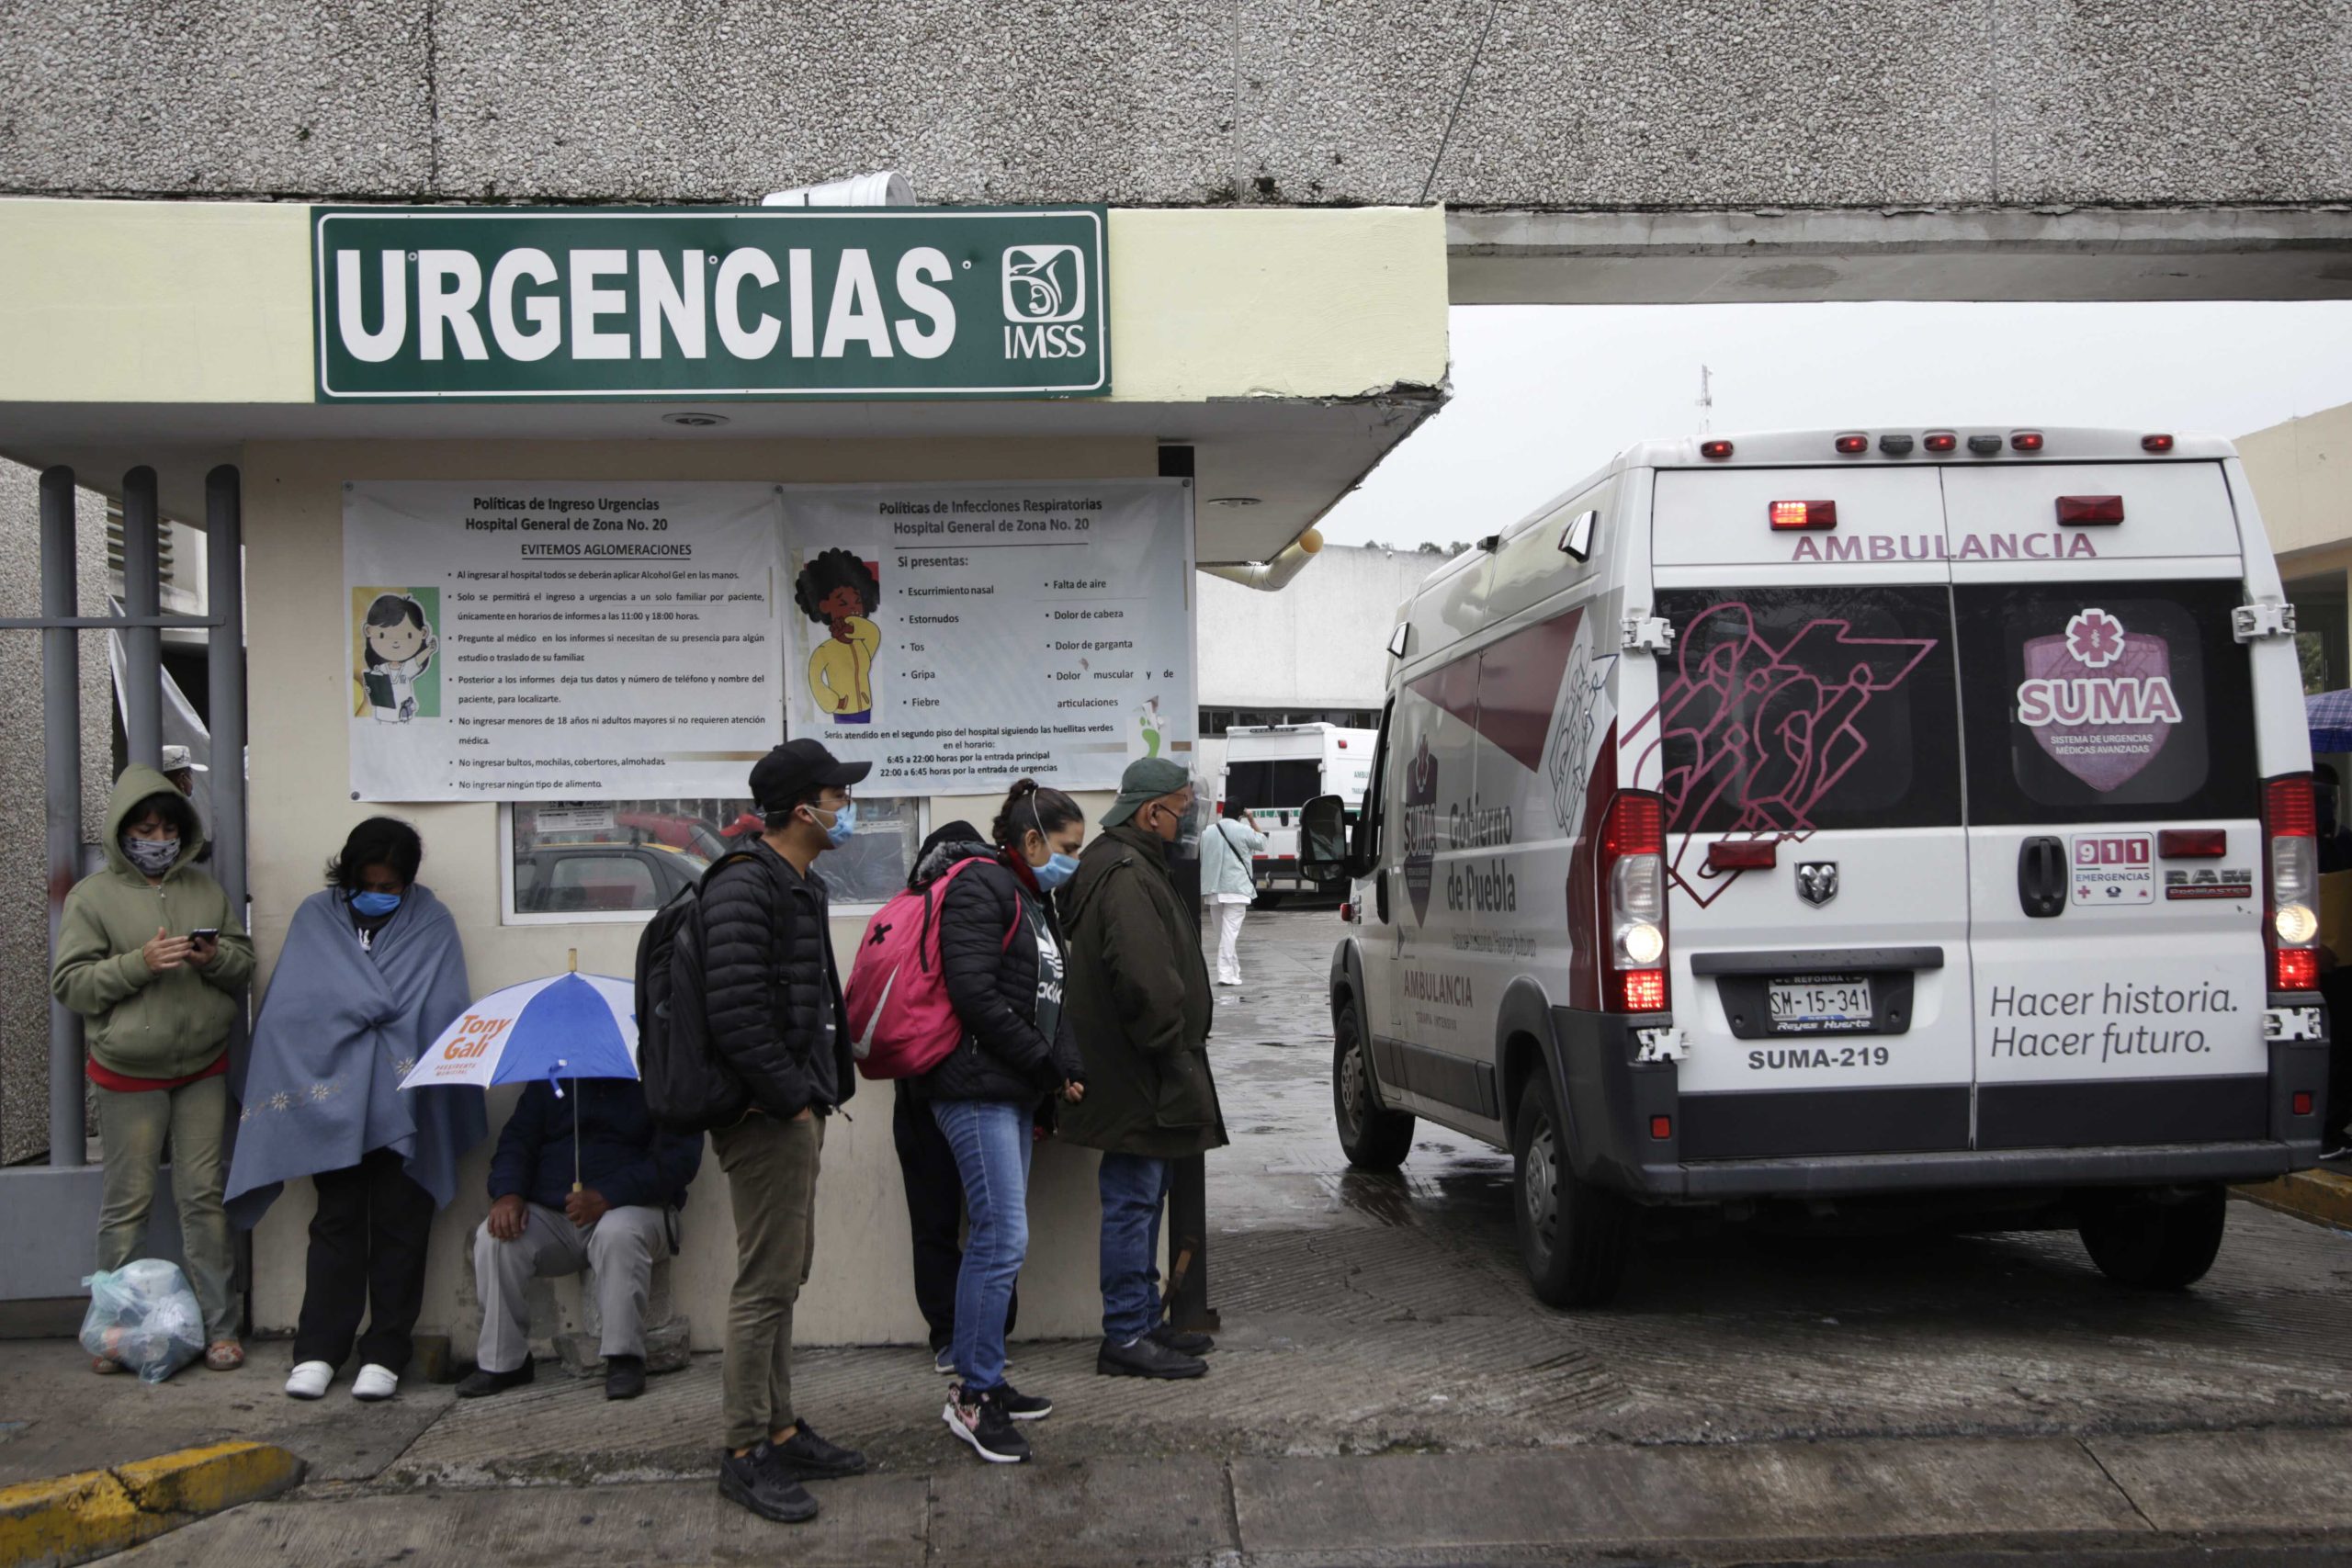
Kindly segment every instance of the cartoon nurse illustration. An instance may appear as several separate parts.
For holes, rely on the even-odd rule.
[[[387,592],[376,596],[365,615],[363,667],[359,673],[368,709],[379,722],[408,723],[417,715],[414,687],[430,665],[438,645],[421,604],[410,594]]]
[[[851,550],[835,548],[820,551],[796,579],[795,600],[811,621],[828,627],[830,636],[811,652],[807,675],[816,705],[838,724],[869,724],[873,706],[872,667],[880,634],[871,616],[878,603],[878,582],[873,570]]]

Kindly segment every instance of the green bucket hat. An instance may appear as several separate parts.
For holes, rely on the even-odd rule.
[[[1127,821],[1143,804],[1182,791],[1192,784],[1191,776],[1182,765],[1166,758],[1143,758],[1128,765],[1123,773],[1119,795],[1101,820],[1102,828],[1113,828]]]

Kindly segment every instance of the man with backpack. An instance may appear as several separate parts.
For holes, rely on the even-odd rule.
[[[819,1511],[801,1482],[862,1473],[865,1458],[821,1438],[794,1408],[790,1371],[793,1311],[812,1262],[816,1190],[826,1118],[854,1091],[855,1080],[843,996],[831,952],[826,892],[811,870],[817,856],[848,841],[856,821],[850,786],[866,776],[870,763],[842,763],[815,740],[797,739],[774,748],[752,771],[749,786],[765,830],[713,867],[701,888],[695,942],[680,944],[672,974],[680,993],[700,987],[700,1022],[708,1062],[741,1087],[741,1113],[710,1128],[713,1148],[729,1179],[737,1235],[738,1271],[730,1300],[723,1375],[726,1434],[719,1477],[720,1494],[766,1518],[797,1523]],[[692,1011],[695,997],[673,994],[674,1011]],[[664,1048],[682,1056],[683,1041]]]

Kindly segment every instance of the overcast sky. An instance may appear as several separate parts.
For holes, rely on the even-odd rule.
[[[1697,431],[1701,364],[1713,370],[1713,429],[1721,433],[1786,428],[1922,428],[1933,424],[2103,425],[2236,435],[2352,400],[2352,302],[2314,303],[2004,304],[1871,303],[1649,307],[1463,307],[1451,310],[1453,400],[1321,523],[1332,543],[1405,545],[1473,539],[1508,524],[1595,470],[1634,441]]]

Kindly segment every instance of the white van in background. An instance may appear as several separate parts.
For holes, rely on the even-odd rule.
[[[1230,728],[1227,731],[1220,805],[1238,806],[1250,814],[1251,825],[1269,840],[1254,863],[1255,881],[1261,896],[1315,891],[1337,877],[1309,878],[1301,873],[1297,856],[1297,814],[1311,799],[1334,795],[1348,802],[1361,801],[1367,784],[1377,731],[1312,722]]]
[[[2240,463],[2223,440],[2094,430],[1910,430],[1740,435],[1648,443],[1430,577],[1406,607],[1373,778],[1344,856],[1353,887],[1332,970],[1335,1117],[1352,1163],[1394,1168],[1423,1116],[1513,1152],[1521,1248],[1539,1297],[1556,1305],[1599,1303],[1615,1289],[1634,1205],[1711,1205],[1730,1218],[2078,1229],[2098,1268],[2126,1282],[2178,1287],[2210,1268],[2225,1225],[2224,1185],[2313,1164],[2325,1096],[2311,765],[2290,610]],[[1341,803],[1308,809],[1310,861],[1339,858]]]

